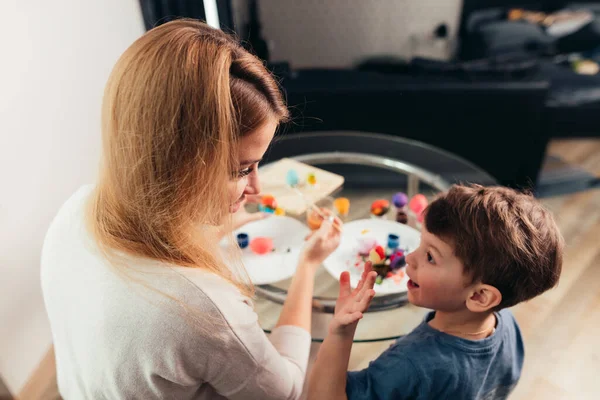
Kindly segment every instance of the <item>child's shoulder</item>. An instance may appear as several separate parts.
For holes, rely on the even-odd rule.
[[[477,340],[469,340],[453,336],[436,330],[427,324],[434,314],[429,314],[421,324],[408,334],[401,338],[369,365],[366,370],[349,373],[347,387],[348,398],[399,398],[399,392],[406,398],[476,398],[478,394],[512,387],[520,375],[523,361],[523,351],[521,335],[515,319],[509,310],[503,310],[497,313],[498,323],[496,332],[488,338]]]
[[[439,348],[442,344],[439,340],[439,332],[430,327],[428,322],[435,313],[430,312],[418,326],[409,333],[396,341],[386,352],[392,359],[396,356],[415,364],[421,363],[429,357],[436,358],[439,356]]]
[[[511,335],[520,337],[521,333],[520,330],[519,325],[511,310],[509,309],[504,309],[496,313],[498,319],[497,324],[503,324],[503,330],[507,331]]]
[[[496,315],[498,316],[507,322],[509,322],[513,324],[517,323],[515,318],[511,310],[507,308],[497,311]]]
[[[453,362],[457,359],[453,353],[470,354],[479,356],[483,353],[494,353],[498,346],[508,343],[518,347],[522,341],[521,334],[517,321],[509,309],[504,309],[496,313],[498,321],[496,334],[492,337],[477,341],[471,341],[448,335],[432,328],[428,323],[434,316],[433,312],[427,315],[421,324],[408,334],[394,343],[386,352],[390,358],[399,357],[407,359],[416,364],[427,364],[429,368],[433,364],[447,368],[444,364]]]

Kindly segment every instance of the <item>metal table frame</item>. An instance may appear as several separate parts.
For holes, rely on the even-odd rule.
[[[418,193],[419,183],[423,182],[440,191],[446,190],[452,185],[440,176],[412,164],[393,159],[370,154],[347,152],[325,152],[300,155],[291,158],[297,161],[312,165],[343,164],[350,164],[376,167],[407,175],[408,183],[407,195],[411,198]],[[372,301],[369,312],[382,311],[401,307],[407,303],[407,292],[399,294],[392,294],[381,296],[376,296]],[[263,297],[276,303],[283,304],[287,296],[286,290],[268,284],[256,286],[256,292]],[[313,308],[321,312],[328,313],[334,313],[336,298],[314,296],[313,301]]]

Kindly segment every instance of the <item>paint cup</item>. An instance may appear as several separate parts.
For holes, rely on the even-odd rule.
[[[238,246],[242,249],[248,247],[249,243],[249,235],[245,233],[241,233],[236,236]]]
[[[400,241],[400,239],[398,235],[394,234],[389,234],[388,237],[387,247],[391,250],[394,250],[399,247]]]

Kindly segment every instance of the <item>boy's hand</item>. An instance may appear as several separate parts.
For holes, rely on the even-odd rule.
[[[356,288],[352,290],[350,284],[350,275],[348,271],[343,272],[340,277],[340,290],[338,299],[336,302],[334,317],[329,328],[331,334],[347,335],[345,334],[353,335],[356,326],[358,322],[363,316],[363,312],[367,310],[375,293],[373,289],[377,274],[372,269],[372,264],[367,261],[361,279]]]

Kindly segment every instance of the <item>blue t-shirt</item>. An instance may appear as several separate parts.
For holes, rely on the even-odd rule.
[[[506,399],[516,384],[520,376],[524,357],[524,347],[519,327],[511,312],[506,309],[496,313],[497,324],[495,333],[490,337],[480,340],[468,340],[443,333],[431,327],[428,323],[434,316],[434,312],[429,313],[423,322],[409,334],[400,339],[362,371],[348,373],[346,392],[349,400],[358,399],[377,399],[381,400],[404,399],[474,399],[481,400]]]

